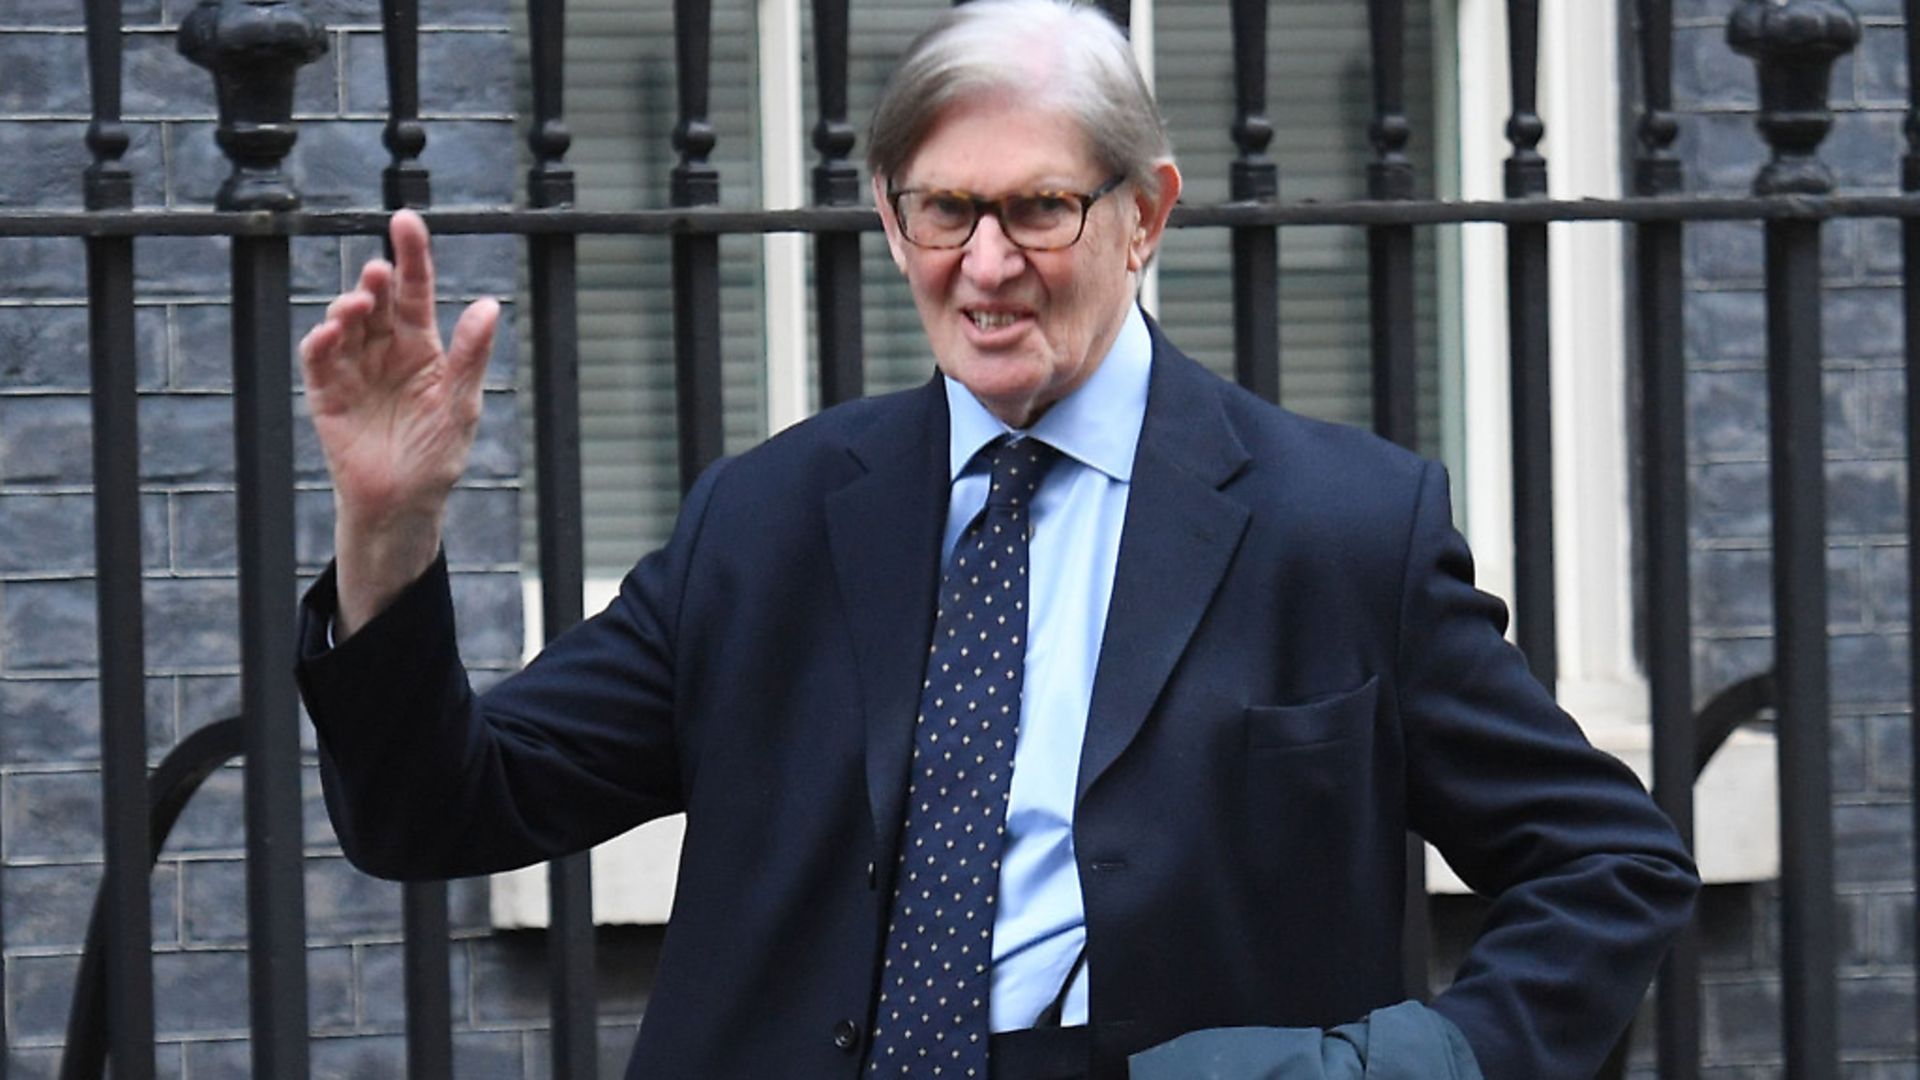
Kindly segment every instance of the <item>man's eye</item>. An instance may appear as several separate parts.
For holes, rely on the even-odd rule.
[[[1016,197],[1007,201],[1007,214],[1018,223],[1028,225],[1042,225],[1056,222],[1077,213],[1077,204],[1073,197],[1048,193],[1039,193],[1032,195]]]
[[[963,196],[941,193],[927,193],[921,196],[918,211],[931,223],[948,225],[963,224],[970,218],[972,211],[971,201]]]

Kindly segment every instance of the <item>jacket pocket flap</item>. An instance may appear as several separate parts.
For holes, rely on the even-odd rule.
[[[1244,710],[1248,749],[1302,747],[1341,740],[1367,728],[1373,720],[1378,693],[1378,676],[1373,676],[1357,688],[1294,705],[1250,706]]]

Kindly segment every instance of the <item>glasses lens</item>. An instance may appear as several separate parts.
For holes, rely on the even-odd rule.
[[[1003,220],[1011,239],[1025,248],[1046,249],[1068,246],[1076,240],[1083,218],[1083,207],[1081,198],[1072,194],[1044,192],[1010,197],[1003,202]]]
[[[964,243],[973,229],[975,212],[971,199],[958,193],[938,191],[906,192],[900,202],[902,224],[909,238],[916,243],[929,246],[958,246]]]

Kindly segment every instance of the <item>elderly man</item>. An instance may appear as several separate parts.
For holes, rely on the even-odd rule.
[[[629,1077],[1485,1077],[1507,1080],[1589,1077],[1626,1021],[1698,886],[1685,850],[1629,772],[1589,746],[1502,638],[1503,608],[1474,589],[1440,469],[1358,431],[1293,417],[1222,382],[1179,353],[1135,305],[1135,290],[1182,185],[1154,106],[1119,32],[1094,10],[1044,0],[982,0],[943,15],[904,57],[874,118],[868,161],[890,252],[910,283],[940,375],[920,389],[834,408],[707,472],[689,495],[669,544],[634,567],[613,604],[486,695],[472,695],[457,655],[440,540],[444,502],[471,445],[496,305],[473,304],[441,350],[424,225],[395,216],[396,265],[373,261],[302,346],[311,406],[337,489],[337,564],[307,598],[300,677],[319,735],[329,805],[346,853],[372,873],[409,879],[490,872],[576,851],[662,813],[688,812],[677,902]],[[1406,829],[1428,837],[1493,907],[1456,980],[1431,1006],[1402,1001],[1401,926]]]

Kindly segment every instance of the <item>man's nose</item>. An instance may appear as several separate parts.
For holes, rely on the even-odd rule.
[[[981,216],[973,234],[964,249],[962,268],[970,283],[979,288],[990,289],[1016,276],[1024,269],[1026,253],[1007,237],[997,215],[989,213]]]

